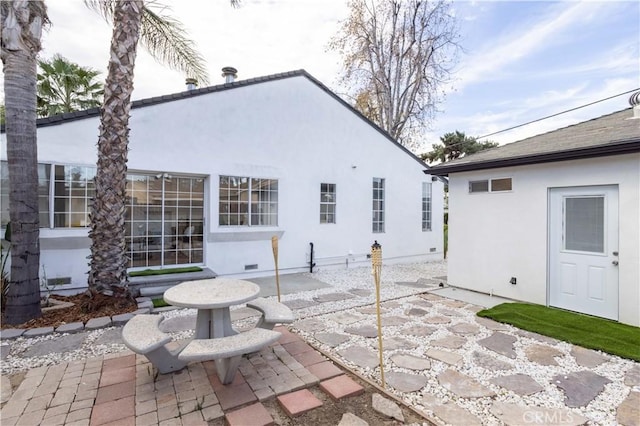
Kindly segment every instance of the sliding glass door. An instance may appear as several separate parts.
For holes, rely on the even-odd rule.
[[[127,179],[127,201],[126,222],[127,230],[126,239],[129,258],[129,267],[144,267],[198,264],[203,262],[203,240],[204,218],[203,202],[204,194],[204,177],[174,176],[163,173],[154,175],[150,174],[128,174]]]

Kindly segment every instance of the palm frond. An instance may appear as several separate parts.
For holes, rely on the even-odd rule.
[[[186,77],[196,78],[200,84],[208,84],[209,78],[206,69],[206,61],[196,48],[195,42],[189,38],[183,25],[169,14],[170,8],[154,0],[146,0],[144,6],[140,34],[140,41],[143,46],[157,61],[173,69],[184,72]],[[115,0],[84,0],[87,6],[104,17],[108,22],[112,22]],[[240,0],[230,0],[232,7],[240,4]]]

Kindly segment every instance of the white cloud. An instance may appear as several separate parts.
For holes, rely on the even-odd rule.
[[[553,43],[555,38],[560,34],[578,25],[584,25],[597,13],[598,9],[606,7],[606,3],[597,3],[581,2],[575,3],[568,2],[560,4],[565,9],[559,10],[554,6],[549,8],[549,13],[540,20],[532,23],[522,23],[520,30],[515,33],[505,34],[500,37],[487,40],[485,47],[468,57],[464,62],[464,67],[457,75],[458,89],[462,90],[465,86],[487,79],[493,79],[497,77],[500,71],[533,53],[544,49]]]

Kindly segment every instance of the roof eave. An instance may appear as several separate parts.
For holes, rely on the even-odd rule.
[[[582,159],[624,154],[636,152],[640,152],[640,139],[633,139],[615,142],[611,144],[607,144],[577,149],[553,152],[501,159],[489,160],[478,162],[447,165],[445,164],[434,166],[424,173],[440,176],[447,176],[452,173],[491,169],[562,161]]]

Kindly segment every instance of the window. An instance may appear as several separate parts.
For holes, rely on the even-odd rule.
[[[86,227],[89,225],[89,213],[95,192],[94,180],[96,168],[92,167],[61,165],[54,165],[54,192],[53,196],[54,214],[54,228],[63,228]]]
[[[422,231],[432,231],[432,184],[428,182],[423,182],[422,185]]]
[[[278,188],[278,181],[274,179],[266,179],[231,176],[220,176],[219,181],[219,226],[277,226]]]
[[[512,179],[510,178],[503,178],[501,179],[492,179],[491,182],[491,192],[504,191],[510,191],[512,188]]]
[[[39,215],[40,227],[50,227],[49,212],[49,199],[51,166],[48,164],[38,164],[38,193]],[[9,221],[9,186],[8,161],[0,161],[0,206],[2,206],[0,213],[0,226],[5,228]]]
[[[126,228],[126,243],[129,260],[129,267],[142,267],[203,263],[204,219],[203,201],[204,195],[204,178],[191,176],[172,176],[166,173],[157,174],[137,173],[127,175],[125,224]]]
[[[336,213],[336,185],[334,184],[321,183],[320,188],[320,224],[327,223],[336,224],[336,219],[335,215]]]
[[[498,179],[485,180],[473,181],[469,181],[469,193],[491,192],[512,191],[512,178],[500,178]]]
[[[605,199],[601,196],[595,196],[591,197],[568,197],[564,199],[564,236],[563,241],[565,246],[565,250],[570,250],[597,253],[604,253],[605,219],[604,221]]]
[[[203,247],[204,217],[203,202],[205,177],[171,176],[166,173],[133,173],[127,175],[125,209],[125,237],[126,249],[129,260],[128,267],[140,267],[203,263]],[[94,181],[96,167],[74,165],[38,164],[40,226],[55,228],[89,227],[89,213],[95,192]],[[9,221],[8,204],[8,179],[7,162],[0,162],[0,202],[3,208],[1,215],[1,223],[4,228]]]
[[[373,178],[372,214],[372,232],[377,233],[381,233],[385,231],[384,224],[384,195],[385,188],[384,190],[385,179],[381,178]]]

